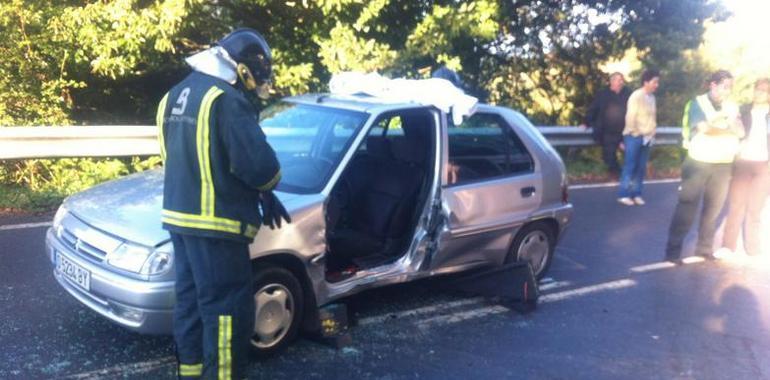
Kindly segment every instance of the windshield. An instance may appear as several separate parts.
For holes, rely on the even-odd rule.
[[[276,188],[280,191],[305,194],[319,192],[326,183],[347,150],[358,130],[369,117],[366,113],[316,106],[280,102],[267,108],[260,113],[260,124],[281,165],[282,179]]]

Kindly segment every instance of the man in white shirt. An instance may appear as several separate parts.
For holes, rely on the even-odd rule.
[[[649,156],[657,125],[656,116],[656,102],[654,94],[659,84],[659,74],[657,70],[648,69],[643,72],[641,80],[642,86],[633,92],[627,101],[627,110],[625,116],[625,126],[622,134],[625,147],[625,152],[618,193],[618,202],[627,206],[636,205],[644,206],[645,202],[642,197],[643,185]]]

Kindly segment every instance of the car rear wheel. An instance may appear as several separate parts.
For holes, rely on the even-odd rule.
[[[538,222],[522,227],[517,234],[510,249],[506,262],[521,261],[525,261],[529,262],[536,277],[540,279],[545,275],[551,264],[555,247],[555,234],[551,226],[543,222]]]
[[[255,355],[261,357],[268,356],[283,350],[296,338],[304,310],[302,288],[296,277],[288,270],[274,266],[272,267],[260,268],[255,271],[253,279],[254,287],[255,313],[255,320],[254,333],[251,339],[251,345]]]

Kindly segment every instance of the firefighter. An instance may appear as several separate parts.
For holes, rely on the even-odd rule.
[[[157,123],[165,174],[162,219],[163,227],[170,233],[175,253],[176,283],[176,304],[174,312],[174,335],[178,360],[178,376],[183,379],[226,379],[246,377],[255,312],[252,285],[252,269],[248,248],[261,224],[280,228],[282,221],[291,222],[287,212],[272,191],[281,178],[279,164],[258,123],[258,112],[251,100],[254,95],[264,99],[269,95],[271,72],[271,52],[265,40],[256,30],[243,28],[233,31],[213,47],[186,59],[193,71],[163,97],[158,108]]]

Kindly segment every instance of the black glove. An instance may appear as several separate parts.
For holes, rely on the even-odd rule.
[[[291,224],[291,218],[283,205],[273,192],[273,191],[260,192],[260,205],[262,213],[262,224],[268,226],[272,229],[281,228],[282,219]]]

